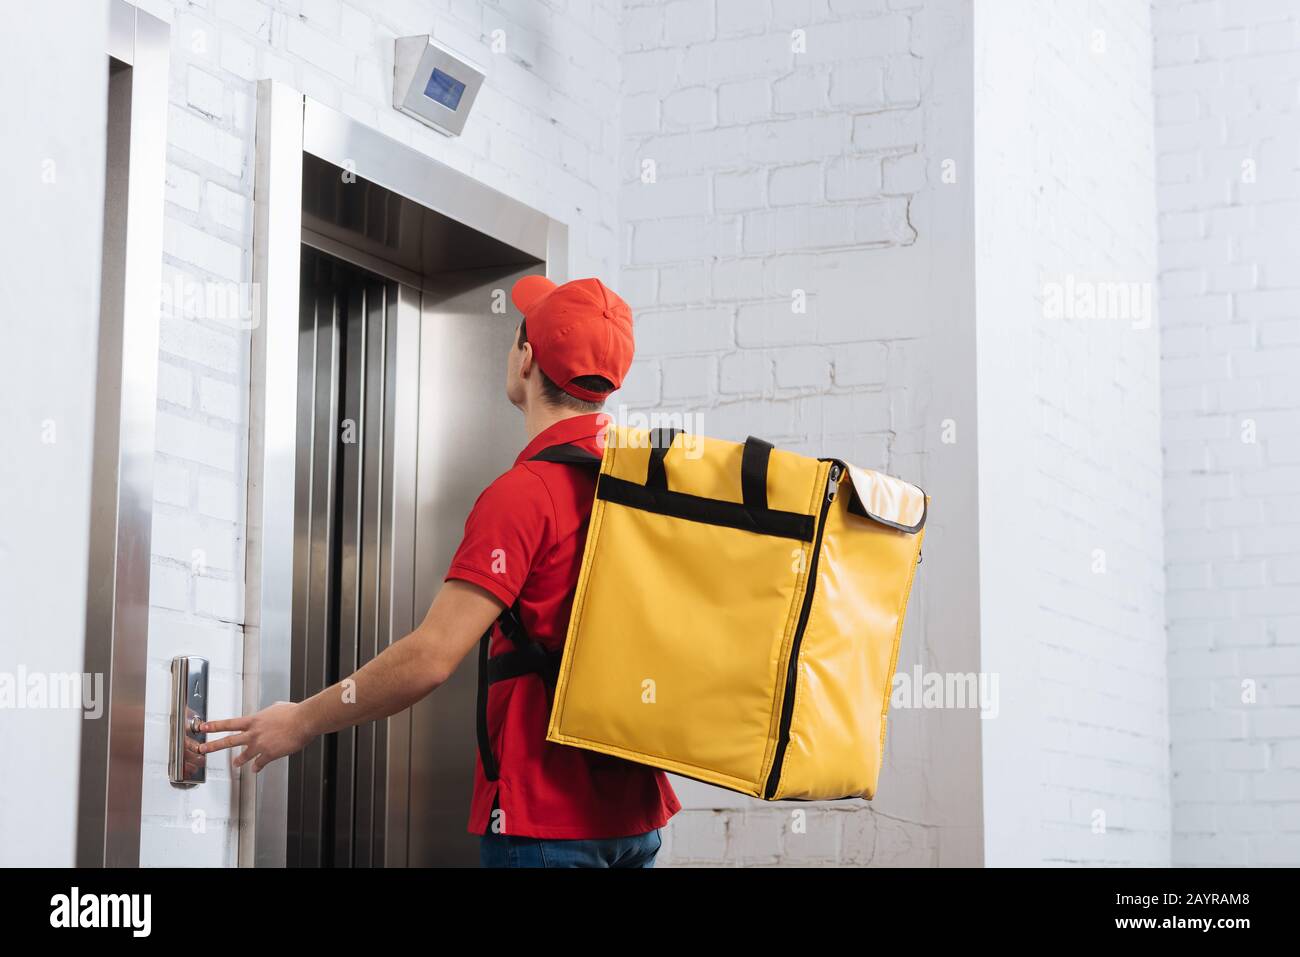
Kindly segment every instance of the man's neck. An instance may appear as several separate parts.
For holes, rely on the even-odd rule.
[[[549,427],[563,420],[587,414],[570,410],[558,409],[545,403],[539,403],[525,411],[525,429],[530,442]]]

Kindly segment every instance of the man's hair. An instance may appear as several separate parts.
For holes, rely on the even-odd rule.
[[[574,396],[566,392],[558,385],[537,364],[536,369],[541,378],[542,396],[548,404],[581,412],[597,412],[604,406],[604,398],[599,401],[588,401]],[[614,390],[614,384],[604,377],[596,375],[578,376],[572,380],[575,385],[593,392],[608,393]],[[521,320],[518,331],[517,345],[520,349],[527,343],[526,320]]]

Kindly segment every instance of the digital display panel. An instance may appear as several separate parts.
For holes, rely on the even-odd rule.
[[[465,84],[439,69],[433,69],[425,88],[424,95],[434,101],[451,110],[457,109],[466,88]]]

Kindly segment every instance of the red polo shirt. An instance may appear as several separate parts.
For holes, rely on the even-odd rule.
[[[527,461],[542,448],[567,442],[600,454],[599,435],[609,416],[599,413],[563,419],[536,436],[518,456],[513,467],[489,485],[476,502],[466,522],[464,537],[445,576],[482,586],[509,607],[518,599],[522,624],[530,636],[550,649],[562,648],[581,564],[595,488],[595,470],[565,464]],[[532,674],[492,683],[487,700],[488,729],[499,768],[499,780],[490,783],[477,759],[468,831],[481,835],[488,831],[495,800],[504,813],[502,833],[541,838],[607,838],[639,834],[664,825],[681,807],[663,771],[545,740],[551,702],[543,680]],[[497,630],[489,652],[495,655],[513,647]]]

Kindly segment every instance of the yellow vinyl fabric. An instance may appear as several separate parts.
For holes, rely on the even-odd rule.
[[[625,758],[768,800],[873,797],[880,769],[889,696],[906,606],[922,544],[927,501],[920,488],[870,470],[775,449],[753,439],[746,443],[618,428],[609,430],[548,729],[547,740]]]

